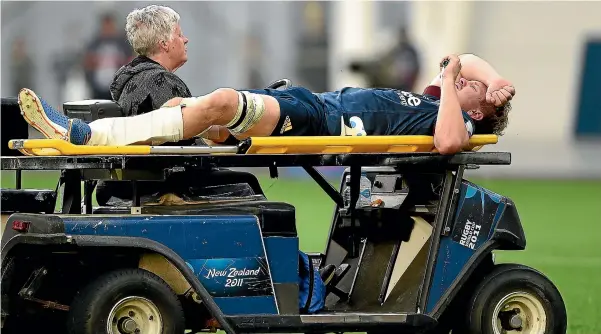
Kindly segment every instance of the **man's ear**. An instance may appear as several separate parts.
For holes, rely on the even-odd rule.
[[[483,119],[484,115],[483,114],[480,110],[469,110],[468,113],[472,119],[479,121]]]
[[[166,41],[163,40],[159,42],[160,48],[167,52],[169,51],[169,48],[166,42]]]

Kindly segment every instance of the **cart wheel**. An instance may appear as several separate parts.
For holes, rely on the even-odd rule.
[[[83,289],[75,298],[70,308],[67,326],[70,334],[126,334],[179,334],[185,332],[185,323],[183,309],[177,297],[170,287],[159,277],[147,271],[140,269],[124,269],[110,272],[98,278]]]
[[[477,287],[470,303],[471,309],[467,317],[468,333],[497,334],[515,333],[526,334],[565,334],[567,326],[567,316],[564,302],[558,290],[549,279],[539,272],[526,266],[513,264],[503,264],[497,266]]]

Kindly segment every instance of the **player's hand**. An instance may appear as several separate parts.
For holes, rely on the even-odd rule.
[[[504,105],[514,97],[516,92],[513,84],[509,81],[503,78],[496,78],[489,83],[486,94],[486,101],[498,107]]]
[[[442,78],[448,78],[455,81],[461,70],[461,63],[459,57],[453,54],[444,57],[441,61],[440,66],[442,74]]]

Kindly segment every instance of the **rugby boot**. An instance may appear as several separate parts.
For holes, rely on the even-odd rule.
[[[88,124],[79,119],[70,119],[61,112],[55,109],[31,90],[24,87],[20,92],[18,97],[18,101],[22,115],[27,122],[29,124],[44,135],[48,139],[63,139],[77,145],[85,145],[89,139],[91,134],[91,130]]]
[[[19,93],[18,98],[18,102],[21,113],[28,124],[43,134],[47,139],[60,139],[67,140],[68,131],[69,125],[68,118],[59,111],[51,107],[48,103],[37,96],[31,89],[23,88]]]

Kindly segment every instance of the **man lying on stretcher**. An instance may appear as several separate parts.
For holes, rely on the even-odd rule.
[[[220,88],[209,94],[195,98],[175,98],[167,102],[164,107],[145,114],[131,117],[99,119],[88,124],[78,119],[70,119],[54,109],[28,89],[23,89],[19,94],[20,107],[26,121],[49,138],[62,138],[78,145],[113,145],[150,144],[155,145],[198,137],[202,137],[217,143],[258,136],[423,135],[433,135],[436,148],[441,154],[455,154],[466,146],[471,135],[476,133],[501,134],[507,123],[509,104],[515,93],[513,85],[502,77],[485,61],[474,55],[467,54],[459,56],[451,55],[442,60],[448,64],[422,94],[418,94],[391,89],[369,88],[346,88],[335,92],[313,93],[303,87],[294,87],[282,90],[266,89],[239,91],[228,88]]]

